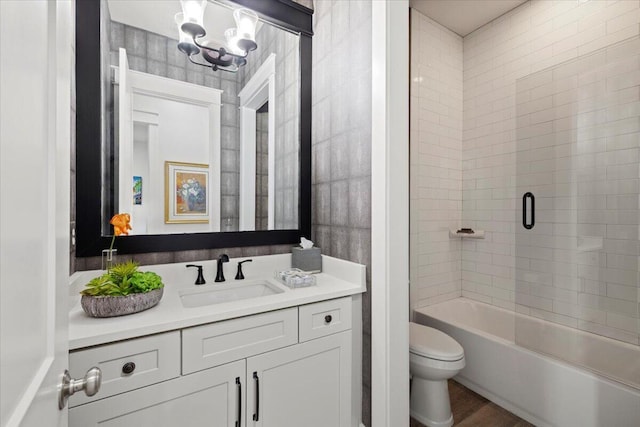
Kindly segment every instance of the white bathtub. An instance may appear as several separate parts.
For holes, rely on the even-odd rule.
[[[537,426],[580,427],[640,427],[640,348],[636,346],[548,322],[464,298],[460,298],[415,310],[414,321],[442,330],[458,341],[464,348],[467,366],[455,379],[464,385]]]

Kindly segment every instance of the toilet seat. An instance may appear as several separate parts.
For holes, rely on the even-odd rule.
[[[464,351],[461,345],[448,335],[436,329],[412,322],[410,322],[410,352],[420,356],[432,359],[444,361],[458,361],[464,357]]]

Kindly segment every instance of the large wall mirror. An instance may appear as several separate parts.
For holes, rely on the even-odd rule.
[[[195,37],[201,52],[191,55],[193,37],[178,31],[188,19],[179,0],[89,0],[76,3],[76,130],[76,200],[77,256],[96,256],[109,245],[112,229],[108,222],[114,213],[130,212],[133,230],[128,238],[118,240],[119,253],[135,253],[294,243],[302,236],[310,237],[311,211],[311,11],[290,0],[211,0],[198,2],[204,9],[202,25],[207,35]],[[238,9],[256,18],[252,43],[235,42],[243,30]],[[202,46],[225,49],[221,53],[207,50]]]

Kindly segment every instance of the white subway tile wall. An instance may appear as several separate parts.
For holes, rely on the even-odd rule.
[[[464,38],[464,122],[462,152],[462,225],[486,230],[486,239],[462,242],[461,280],[463,296],[635,344],[639,344],[639,244],[640,56],[640,0],[606,1],[593,0],[583,3],[572,1],[530,1]],[[521,197],[528,190],[536,195],[536,226],[529,232],[521,225]]]
[[[516,155],[516,194],[532,191],[536,196],[536,226],[531,230],[516,226],[516,284],[515,301],[520,311],[638,345],[638,294],[640,242],[638,238],[639,213],[638,206],[639,185],[638,164],[640,145],[640,36],[632,38],[517,80],[516,85],[517,140]],[[550,185],[542,183],[539,174],[551,177]],[[547,123],[542,133],[535,130]]]
[[[460,295],[639,345],[640,319],[639,235],[640,141],[640,0],[574,2],[541,0],[525,3],[463,39],[412,9],[411,32],[411,307],[420,307]],[[536,194],[536,227],[527,233],[521,225],[521,196],[527,190]],[[448,238],[448,229],[462,226],[486,230],[485,240],[460,240]],[[463,86],[463,118],[456,106]],[[462,136],[456,139],[456,124],[463,124]],[[456,80],[464,68],[463,83]]]
[[[449,229],[458,229],[461,225],[462,203],[462,119],[463,97],[463,42],[461,37],[413,9],[411,13],[411,86],[410,91],[411,113],[410,184],[410,293],[411,307],[416,308],[460,296],[461,288],[461,239],[449,239]]]

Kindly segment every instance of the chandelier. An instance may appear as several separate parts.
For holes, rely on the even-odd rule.
[[[255,32],[258,16],[251,10],[244,8],[234,10],[233,15],[237,28],[230,28],[225,31],[226,46],[214,47],[208,42],[198,41],[207,35],[203,25],[203,18],[207,0],[181,0],[182,12],[175,15],[175,19],[179,32],[179,38],[178,49],[187,55],[190,61],[194,64],[211,68],[215,71],[220,70],[231,72],[236,72],[247,63],[246,58],[249,52],[256,49]],[[201,62],[194,59],[199,54],[206,63]]]

